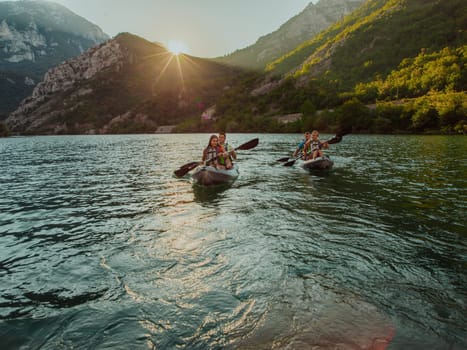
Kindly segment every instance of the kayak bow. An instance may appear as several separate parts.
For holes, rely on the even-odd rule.
[[[303,162],[301,166],[305,169],[308,170],[327,170],[331,169],[334,163],[328,156],[324,155],[313,160],[308,160]]]
[[[237,178],[239,174],[238,168],[234,163],[232,169],[218,169],[214,167],[210,166],[199,166],[193,171],[192,177],[196,183],[202,185],[206,186],[222,184],[232,182]]]

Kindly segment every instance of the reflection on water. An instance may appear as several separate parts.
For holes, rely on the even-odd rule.
[[[230,182],[225,184],[221,184],[212,186],[204,186],[196,184],[193,185],[193,192],[195,201],[201,204],[208,206],[214,207],[220,204],[220,203],[224,198],[224,192],[233,186]]]
[[[251,336],[241,341],[238,345],[243,349],[259,349],[286,348],[299,349],[303,348],[314,349],[326,349],[340,346],[363,349],[385,349],[394,336],[394,329],[388,320],[381,314],[377,308],[342,290],[337,291],[323,287],[333,283],[329,276],[317,276],[311,274],[299,276],[302,278],[288,280],[282,287],[287,291],[286,296],[277,296],[279,301],[269,306],[263,320]]]
[[[179,159],[178,140],[170,135],[126,135],[10,138],[0,140],[0,326],[2,349],[51,348],[274,349],[462,349],[466,348],[466,281],[465,205],[467,197],[467,143],[463,137],[422,136],[375,136],[349,135],[326,151],[335,161],[330,173],[308,173],[297,165],[287,168],[274,160],[289,155],[300,135],[262,135],[256,149],[238,152],[239,178],[232,184],[209,188],[193,185],[189,176],[178,180],[172,171],[188,161],[198,159],[209,135],[184,135],[186,159]],[[228,135],[231,143],[237,146],[258,135]]]

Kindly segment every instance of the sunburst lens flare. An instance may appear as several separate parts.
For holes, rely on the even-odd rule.
[[[176,40],[169,40],[167,47],[170,52],[175,55],[179,55],[183,53],[185,53],[185,55],[188,51],[188,47],[183,42]]]

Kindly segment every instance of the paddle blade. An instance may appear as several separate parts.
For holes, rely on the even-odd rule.
[[[182,167],[174,171],[174,173],[177,177],[181,177],[185,176],[188,172],[196,167],[199,163],[197,162],[193,162],[189,164],[191,165],[186,164],[184,168],[182,165]]]
[[[338,143],[342,140],[342,136],[341,135],[337,135],[330,139],[331,140],[325,141],[329,144],[333,144]]]
[[[199,162],[198,161],[195,161],[188,163],[181,166],[179,169],[191,168],[192,169],[191,167],[194,165],[195,166],[199,164]]]
[[[296,161],[296,159],[289,161],[283,164],[283,166],[284,166],[288,167],[293,166]]]
[[[259,139],[257,138],[255,138],[243,144],[238,147],[235,148],[235,150],[248,150],[253,148],[257,146],[259,142]]]
[[[336,133],[336,136],[344,136],[351,133],[352,131],[352,127],[350,126],[341,126]]]
[[[279,159],[275,160],[278,162],[284,162],[288,161],[290,157],[284,157]]]

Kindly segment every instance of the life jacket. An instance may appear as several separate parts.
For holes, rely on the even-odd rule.
[[[206,147],[206,164],[210,165],[215,162],[214,161],[213,158],[217,157],[217,155],[219,147],[214,147],[208,146],[210,147]]]
[[[217,157],[218,154],[223,152],[223,148],[220,146],[215,147],[208,146],[206,149],[206,161],[208,161],[207,165],[211,165],[215,163],[216,160],[215,159],[211,161],[210,160],[216,157]],[[220,157],[216,159],[220,159],[222,157]]]
[[[310,153],[314,153],[312,152],[322,149],[322,143],[318,140],[316,141],[311,141],[311,143],[307,146],[304,147],[303,152],[306,156],[309,150]]]
[[[220,151],[220,153],[224,153],[225,151],[230,152],[228,143],[224,143],[224,146],[220,145],[218,146],[222,148]],[[223,156],[219,156],[219,164],[224,165],[225,165],[225,158]],[[230,155],[229,154],[229,158],[232,162],[232,159]]]
[[[311,152],[312,152],[322,149],[322,143],[318,140],[316,141],[312,141],[311,144]]]

